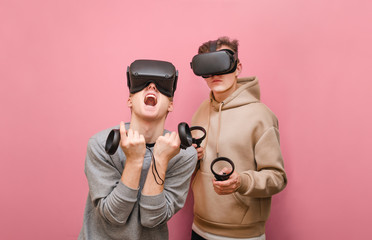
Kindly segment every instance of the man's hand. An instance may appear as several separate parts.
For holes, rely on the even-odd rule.
[[[124,152],[126,156],[128,162],[139,164],[142,167],[144,156],[146,152],[146,145],[145,141],[144,136],[138,133],[138,131],[133,131],[135,130],[130,129],[126,131],[123,121],[120,124],[120,130],[121,140],[120,145]]]
[[[233,193],[240,187],[241,183],[241,179],[240,175],[236,172],[234,172],[227,180],[223,181],[218,181],[214,179],[212,180],[213,182],[213,186],[216,193],[220,195],[225,195]],[[221,176],[224,172],[225,173],[227,174],[231,172],[231,169],[224,168],[219,173]]]
[[[131,129],[129,129],[127,133],[125,126],[122,121],[120,124],[120,132],[121,140],[120,145],[122,149],[126,156],[126,160],[124,169],[121,177],[121,181],[127,186],[133,189],[137,189],[139,187],[139,183],[145,152],[146,154],[146,146],[144,136],[139,134],[138,132]]]
[[[198,160],[202,160],[204,157],[204,148],[202,147],[197,148],[197,146],[195,143],[191,145],[197,150]]]
[[[159,136],[155,144],[153,152],[155,160],[156,168],[157,173],[153,173],[151,169],[149,171],[147,177],[145,184],[142,191],[142,195],[156,195],[160,193],[164,190],[164,185],[162,184],[159,185],[159,181],[165,180],[166,172],[169,160],[175,156],[180,152],[180,141],[178,133],[174,132],[171,133],[167,133],[163,136]],[[154,162],[151,163],[151,168],[153,167]]]
[[[166,169],[167,166],[170,159],[177,155],[180,151],[180,139],[178,133],[174,132],[170,132],[172,133],[167,133],[163,136],[159,136],[157,140],[156,141],[154,148],[154,155],[157,162],[161,167]]]

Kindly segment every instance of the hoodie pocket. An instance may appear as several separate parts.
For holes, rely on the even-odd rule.
[[[206,173],[199,170],[196,175],[192,185],[192,188],[194,196],[194,214],[199,218],[205,221],[217,223],[230,224],[240,224],[244,218],[250,207],[243,203],[232,194],[226,195],[218,195],[214,190],[212,182],[213,176],[211,173]]]
[[[234,193],[235,198],[242,204],[243,204],[250,207],[248,207],[248,211],[246,211],[241,223],[242,224],[250,224],[256,222],[264,221],[267,220],[270,210],[270,198],[253,198],[245,196],[243,196],[238,193]]]

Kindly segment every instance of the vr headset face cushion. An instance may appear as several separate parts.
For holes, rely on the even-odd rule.
[[[163,94],[169,97],[173,96],[176,89],[177,84],[178,72],[175,68],[173,64],[169,62],[156,60],[135,60],[127,69],[127,82],[130,93],[134,93],[138,92],[142,90],[151,83],[154,83],[159,91]]]
[[[205,78],[210,77],[214,75],[221,75],[234,72],[237,66],[237,60],[236,56],[233,51],[225,49],[218,51],[199,54],[194,56],[191,63],[191,67],[195,75],[204,77]]]

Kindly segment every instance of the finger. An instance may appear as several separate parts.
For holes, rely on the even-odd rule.
[[[219,195],[229,194],[233,192],[234,192],[234,188],[230,187],[225,187],[217,185],[214,185],[214,189],[216,193],[221,194]]]
[[[224,188],[230,187],[232,185],[232,181],[229,179],[228,179],[224,181],[218,181],[214,179],[214,184],[213,182],[214,186],[215,186],[221,189]]]
[[[198,151],[203,147],[200,146],[198,147],[196,143],[193,143],[192,146]]]
[[[230,194],[231,192],[231,191],[217,186],[213,188],[215,189],[214,190],[217,194],[222,195]]]
[[[170,142],[173,142],[174,140],[174,135],[175,137],[174,132],[169,132],[171,133],[167,133],[169,134],[165,136],[167,136],[167,140]]]
[[[217,181],[216,179],[212,179],[214,188],[220,189],[222,185],[221,185],[223,181]]]
[[[204,152],[204,148],[202,147],[200,147],[196,149],[198,153],[203,153]]]
[[[141,142],[145,143],[145,139],[143,135],[141,133],[139,136]]]
[[[177,138],[177,133],[175,132],[171,132],[170,137],[172,140],[175,140],[176,136]]]
[[[160,135],[156,140],[155,142],[157,143],[161,141],[163,141],[161,140],[165,138],[165,134],[164,136],[162,135]]]
[[[177,144],[175,145],[180,145],[181,141],[180,142],[179,134],[176,132],[172,132],[172,136],[171,134],[172,138],[172,142],[174,142]]]
[[[127,132],[127,134],[128,138],[133,139],[133,136],[134,134],[132,129],[129,129]]]
[[[202,148],[199,143],[199,148],[198,145],[195,143],[193,143],[192,146],[194,146],[195,150],[196,148],[197,150]]]
[[[235,183],[239,180],[238,179],[239,175],[235,172],[230,176],[231,181]]]
[[[133,135],[134,139],[139,139],[139,135],[138,131],[132,131],[134,132]]]
[[[122,140],[126,139],[127,135],[127,133],[124,122],[122,120],[120,123],[120,133],[121,139],[124,139]]]
[[[221,175],[226,174],[228,174],[233,170],[226,167],[225,167],[221,170],[220,170],[219,174]]]

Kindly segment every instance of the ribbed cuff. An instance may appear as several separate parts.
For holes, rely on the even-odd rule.
[[[138,193],[139,191],[139,187],[138,189],[134,189],[130,188],[120,181],[119,182],[119,183],[116,188],[117,188],[117,192],[116,192],[118,197],[128,202],[136,202],[137,200]]]
[[[157,210],[163,208],[166,203],[166,201],[164,192],[163,190],[160,194],[156,195],[141,195],[140,206],[146,209],[151,210]]]
[[[247,192],[249,188],[250,184],[251,183],[250,178],[247,174],[243,174],[239,173],[239,174],[241,178],[241,185],[237,190],[238,193],[243,194]]]

